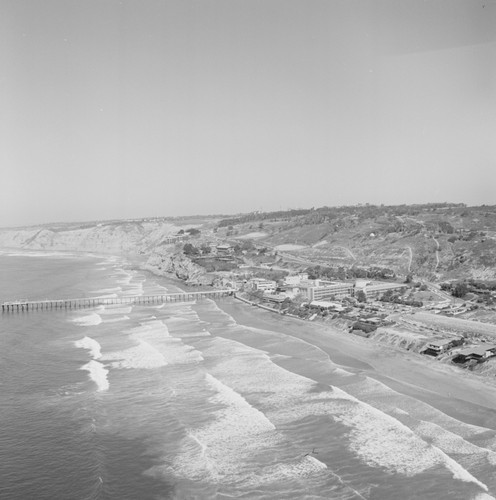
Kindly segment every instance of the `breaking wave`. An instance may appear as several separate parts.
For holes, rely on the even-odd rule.
[[[265,414],[253,406],[237,392],[210,374],[205,374],[206,389],[211,392],[210,401],[217,409],[212,412],[213,420],[202,427],[190,430],[184,439],[180,453],[175,459],[172,467],[175,473],[191,479],[201,480],[213,483],[235,483],[240,486],[253,486],[281,480],[308,477],[326,470],[328,466],[313,457],[306,456],[279,463],[273,456],[273,451],[280,447],[284,448],[290,445]]]
[[[97,385],[98,391],[104,391],[109,389],[109,383],[107,377],[108,371],[103,364],[95,360],[91,360],[90,362],[82,366],[81,369],[89,372],[89,376],[92,381]]]
[[[144,322],[139,326],[128,331],[130,339],[135,345],[127,349],[106,354],[103,358],[108,361],[112,361],[112,367],[119,368],[137,368],[148,369],[159,368],[168,365],[191,363],[197,363],[203,361],[201,353],[190,346],[184,344],[180,339],[171,337],[167,327],[161,320],[153,319]]]
[[[77,324],[81,326],[94,326],[99,325],[102,321],[102,319],[100,315],[96,313],[91,313],[91,314],[76,318],[75,317],[72,321]]]
[[[99,359],[101,356],[101,347],[99,343],[94,339],[90,337],[85,336],[81,340],[75,341],[75,346],[79,348],[83,348],[89,350],[91,356],[95,359]]]
[[[341,389],[334,387],[319,385],[312,380],[290,372],[273,363],[269,357],[263,352],[233,341],[215,338],[210,348],[203,353],[205,359],[216,359],[218,363],[212,371],[213,375],[226,383],[236,392],[242,394],[247,393],[256,394],[257,405],[276,426],[288,424],[303,419],[309,415],[327,417],[346,426],[350,430],[348,436],[350,449],[364,462],[373,467],[384,467],[390,471],[409,476],[413,476],[440,465],[449,470],[456,479],[474,483],[486,491],[488,487],[436,446],[425,441],[397,419],[363,402]]]

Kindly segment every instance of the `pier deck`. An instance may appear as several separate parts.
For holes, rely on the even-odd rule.
[[[202,298],[217,298],[234,294],[232,290],[213,290],[209,291],[189,292],[171,293],[173,294],[128,296],[112,297],[95,297],[64,299],[50,299],[35,301],[18,301],[4,302],[2,305],[2,312],[17,312],[41,310],[83,308],[94,307],[102,305],[136,305],[159,304],[169,302],[180,302],[196,300]]]

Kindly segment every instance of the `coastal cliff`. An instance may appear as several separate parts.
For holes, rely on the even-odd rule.
[[[214,285],[217,279],[212,275],[207,274],[204,268],[194,263],[188,258],[181,253],[173,252],[166,248],[162,248],[152,253],[143,268],[157,275],[164,276],[173,276],[183,281],[187,284],[194,285]]]
[[[162,243],[164,239],[177,232],[177,226],[165,223],[143,223],[122,221],[117,223],[115,222],[78,225],[65,224],[60,226],[54,225],[39,227],[1,230],[0,235],[0,247],[31,250],[86,251],[104,253],[143,253]]]
[[[97,223],[81,225],[73,224],[54,225],[39,227],[12,229],[7,229],[0,231],[0,248],[35,251],[91,252],[138,257],[145,262],[143,268],[157,275],[170,276],[180,279],[191,285],[212,285],[215,281],[214,277],[206,273],[205,269],[195,264],[172,244],[171,240],[181,227],[174,224],[161,221],[152,222],[117,221],[119,222]]]

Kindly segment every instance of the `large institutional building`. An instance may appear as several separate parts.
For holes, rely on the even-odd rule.
[[[354,283],[333,282],[321,280],[306,280],[300,282],[299,287],[301,293],[304,293],[309,301],[315,301],[327,299],[340,299],[345,297],[354,295]]]
[[[317,279],[313,280],[307,279],[301,279],[298,284],[293,277],[288,277],[289,281],[288,285],[296,287],[309,301],[318,301],[327,299],[334,300],[355,296],[357,291],[360,290],[364,292],[367,299],[378,299],[388,290],[397,290],[405,287],[408,285],[397,283],[372,281],[364,280],[358,280],[355,282],[335,282]]]

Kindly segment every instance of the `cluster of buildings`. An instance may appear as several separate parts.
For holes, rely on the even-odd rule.
[[[295,275],[287,276],[281,284],[275,281],[259,278],[253,278],[248,282],[252,290],[262,290],[268,295],[272,294],[277,295],[283,300],[288,297],[293,298],[299,294],[311,303],[333,300],[341,300],[346,297],[355,297],[358,291],[362,291],[368,300],[374,300],[379,298],[388,291],[393,290],[400,290],[406,288],[406,284],[400,283],[382,282],[366,280],[358,280],[350,282],[339,282],[320,279],[309,279],[307,274],[302,273]]]

